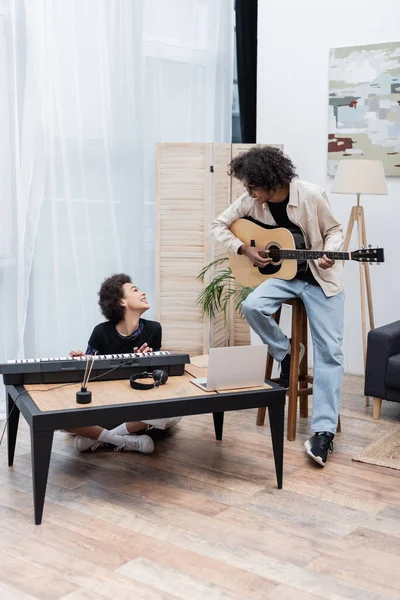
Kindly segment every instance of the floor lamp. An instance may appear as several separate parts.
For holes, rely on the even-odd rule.
[[[386,180],[382,162],[378,160],[349,159],[340,161],[335,176],[331,192],[342,194],[357,194],[357,205],[352,207],[344,243],[343,250],[347,252],[354,226],[356,225],[358,236],[358,248],[367,247],[367,240],[363,206],[361,206],[360,199],[361,194],[376,195],[388,195]],[[374,320],[369,266],[367,262],[359,262],[360,279],[361,311],[364,368],[365,368],[367,344],[366,303],[367,302],[370,329],[374,329]],[[365,402],[369,407],[369,397]]]

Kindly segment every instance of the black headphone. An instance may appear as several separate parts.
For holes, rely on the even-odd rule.
[[[133,389],[144,390],[155,388],[166,383],[168,379],[168,375],[166,371],[162,370],[156,370],[152,372],[145,372],[131,376],[130,379],[130,385]],[[135,380],[139,379],[150,378],[151,376],[153,379],[153,383],[149,384],[139,383]]]

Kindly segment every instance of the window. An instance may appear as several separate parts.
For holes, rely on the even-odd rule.
[[[236,31],[236,24],[234,30],[234,52],[233,79],[232,102],[232,143],[240,143],[242,140],[241,132],[240,115],[239,93],[238,86],[237,59]],[[236,10],[235,13],[236,16]]]

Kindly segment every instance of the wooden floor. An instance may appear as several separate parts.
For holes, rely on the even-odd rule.
[[[268,426],[256,428],[254,411],[226,414],[224,442],[215,442],[211,416],[188,417],[156,443],[156,452],[151,456],[102,450],[80,454],[73,450],[70,435],[56,432],[43,523],[39,528],[33,524],[29,434],[24,420],[19,436],[14,470],[7,469],[5,442],[0,448],[0,600],[62,600],[127,599],[239,600],[249,598],[260,600],[371,600],[400,598],[400,471],[352,462],[350,457],[384,434],[395,423],[400,424],[400,404],[383,402],[381,421],[372,421],[372,408],[365,409],[360,379],[347,377],[342,413],[342,433],[335,438],[335,450],[325,470],[310,462],[301,445],[308,436],[309,420],[301,420],[297,442],[286,442],[284,469],[284,490],[277,491]]]

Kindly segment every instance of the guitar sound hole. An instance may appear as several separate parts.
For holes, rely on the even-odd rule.
[[[266,275],[271,275],[277,273],[281,268],[281,264],[276,264],[271,263],[265,267],[259,267],[258,269],[261,274]],[[273,261],[275,263],[279,262],[281,260],[280,251],[280,247],[272,245],[268,248],[269,252],[269,256]]]

